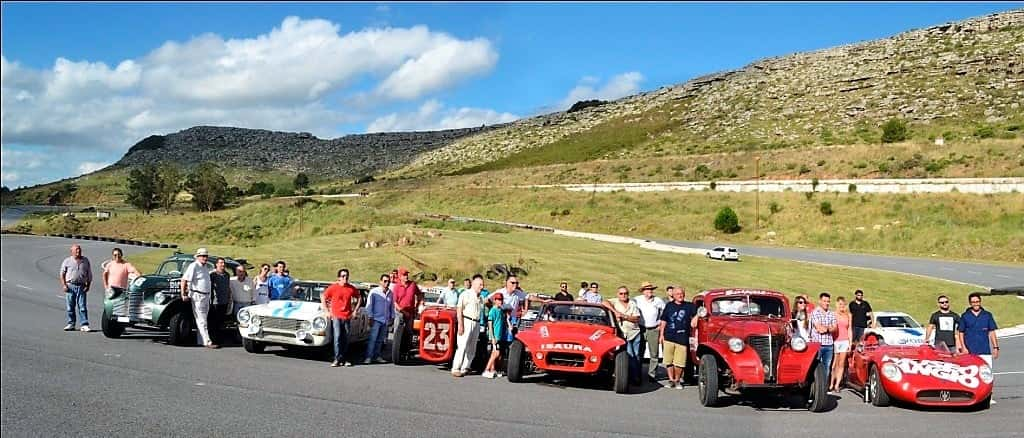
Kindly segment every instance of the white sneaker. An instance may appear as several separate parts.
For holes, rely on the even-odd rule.
[[[485,378],[493,379],[494,377],[494,373],[489,371],[484,371],[481,376]]]
[[[365,365],[369,365],[371,363],[371,359],[370,358],[366,358],[362,363]]]
[[[347,367],[351,367],[354,365],[350,362],[346,361],[345,363],[344,361],[344,366]]]
[[[87,325],[82,325],[79,330],[83,332],[90,332],[91,330],[89,326]]]
[[[68,324],[62,329],[65,331],[72,331],[75,329],[74,324]]]

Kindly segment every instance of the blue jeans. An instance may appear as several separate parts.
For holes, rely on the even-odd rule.
[[[334,357],[336,362],[343,362],[349,346],[348,337],[349,325],[350,321],[334,318],[332,318],[333,337]]]
[[[69,284],[67,286],[68,290],[65,294],[66,302],[66,323],[72,325],[76,324],[76,308],[77,306],[78,319],[82,326],[89,326],[87,311],[87,301],[86,297],[87,293],[83,291],[84,287],[79,285]]]
[[[834,345],[821,345],[818,354],[818,359],[821,365],[825,367],[825,382],[827,385],[830,381],[830,371],[834,356]]]
[[[383,344],[387,337],[387,327],[385,323],[373,319],[370,331],[366,352],[366,359],[371,360],[380,357]]]
[[[642,347],[644,340],[643,333],[636,335],[634,338],[626,342],[627,352],[629,359],[629,377],[630,381],[635,381],[641,378],[641,355],[643,354]]]

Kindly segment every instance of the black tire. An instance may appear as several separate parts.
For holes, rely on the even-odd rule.
[[[827,409],[830,399],[828,392],[828,384],[824,367],[821,363],[817,363],[813,372],[813,380],[808,392],[808,410],[812,412],[823,412]]]
[[[522,342],[518,340],[514,340],[509,349],[509,353],[507,371],[507,377],[509,382],[516,383],[521,382],[524,374],[525,365],[523,356],[525,348]]]
[[[975,406],[976,409],[983,410],[987,410],[990,408],[991,404],[992,397],[991,394],[987,397],[983,400],[983,401],[976,405]]]
[[[261,353],[267,348],[265,343],[246,338],[243,338],[243,341],[242,341],[245,351],[256,354]]]
[[[619,394],[623,394],[628,393],[629,375],[629,358],[627,352],[624,350],[619,352],[615,355],[614,372],[614,391]]]
[[[402,321],[395,324],[395,328],[391,350],[392,362],[396,365],[403,365],[407,363],[405,356],[406,354],[404,345],[408,336],[406,328],[406,321],[403,319]]]
[[[194,343],[194,339],[192,333],[194,322],[191,312],[181,311],[171,317],[169,323],[169,328],[168,343],[172,345],[182,346],[188,344],[190,340]]]
[[[718,369],[717,358],[711,354],[706,354],[701,357],[698,375],[698,393],[701,404],[706,407],[714,407],[718,405],[719,401],[719,394]]]
[[[885,407],[890,405],[891,401],[882,383],[878,368],[878,367],[872,364],[869,370],[868,381],[864,389],[866,401],[869,401],[873,406],[880,407]]]
[[[101,326],[103,334],[108,338],[118,338],[123,334],[125,327],[113,319],[109,313],[105,310],[102,317]]]
[[[720,261],[725,261],[726,259],[726,258],[724,254],[720,257]]]

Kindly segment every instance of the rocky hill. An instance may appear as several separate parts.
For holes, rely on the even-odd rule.
[[[305,172],[313,176],[328,178],[345,178],[366,176],[409,163],[416,155],[446,146],[461,138],[484,132],[504,125],[486,127],[425,132],[382,133],[351,135],[329,140],[320,139],[308,133],[294,133],[227,127],[198,126],[168,135],[153,135],[137,143],[112,167],[116,168],[169,161],[191,167],[206,161],[213,161],[229,168],[251,170],[274,170],[289,174]]]
[[[450,172],[461,167],[486,169],[610,158],[652,157],[743,150],[793,148],[824,145],[879,143],[882,123],[894,118],[904,120],[910,127],[910,138],[951,140],[978,135],[1020,139],[1024,110],[1024,9],[1011,11],[902,33],[890,38],[761,60],[738,70],[718,73],[611,102],[517,121],[509,126],[461,139],[445,147],[426,152],[398,174],[410,175]],[[594,149],[570,154],[565,149]]]

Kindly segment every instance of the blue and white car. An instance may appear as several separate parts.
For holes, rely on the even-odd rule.
[[[925,329],[915,320],[908,314],[901,312],[883,312],[873,312],[872,317],[874,323],[872,327],[867,328],[864,332],[865,336],[869,334],[874,334],[889,345],[906,345],[911,346],[925,344]]]
[[[330,348],[332,339],[332,330],[329,315],[321,306],[321,295],[332,282],[296,281],[292,288],[292,298],[288,300],[275,300],[268,303],[244,307],[240,309],[237,318],[239,332],[243,340],[243,346],[249,353],[260,353],[269,345]],[[369,336],[369,321],[366,314],[362,311],[353,313],[349,330],[349,339],[351,343],[366,341]],[[353,298],[353,308],[357,305],[361,308],[365,306],[366,298],[371,285],[362,283],[352,283],[360,292],[360,296]]]

